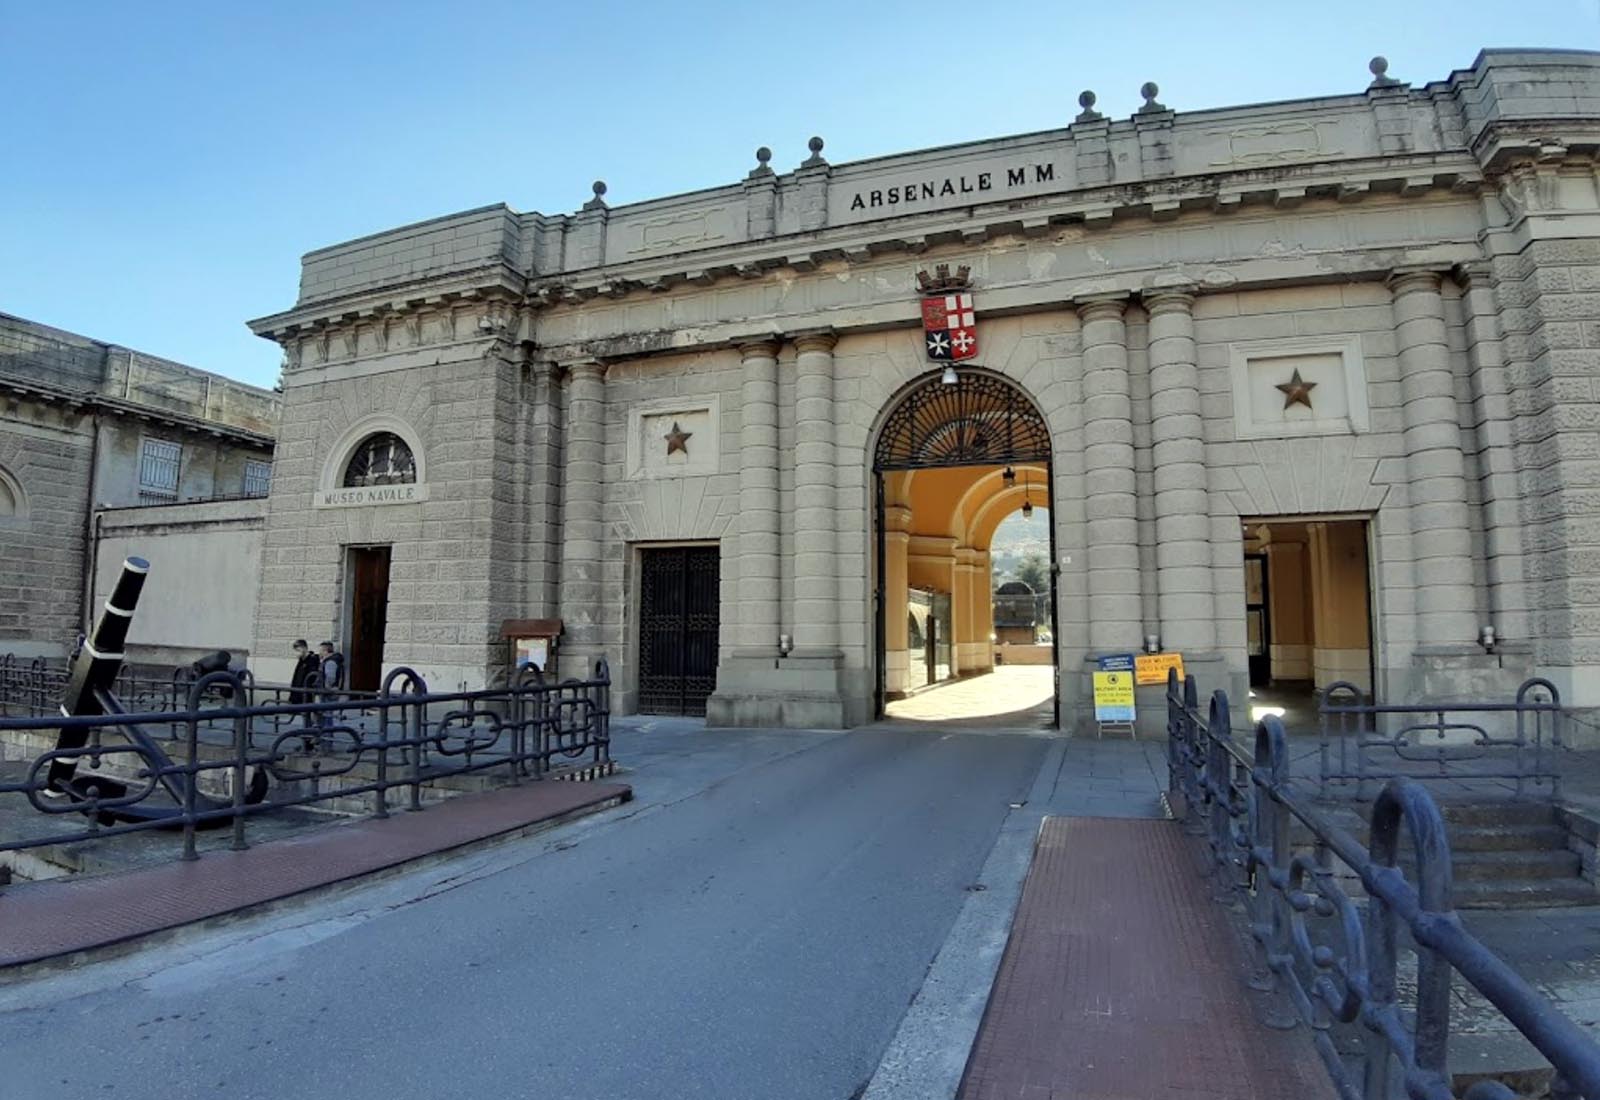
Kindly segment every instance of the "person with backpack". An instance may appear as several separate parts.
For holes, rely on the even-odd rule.
[[[338,653],[331,641],[325,641],[319,644],[320,656],[320,669],[323,687],[329,689],[341,689],[343,685],[345,659],[342,654]]]
[[[317,693],[315,701],[322,702],[334,702],[337,698],[337,690],[343,686],[344,666],[344,657],[335,650],[331,641],[325,641],[319,644],[319,649],[317,670],[322,691]],[[316,726],[325,728],[334,722],[334,713],[323,711],[316,714]]]

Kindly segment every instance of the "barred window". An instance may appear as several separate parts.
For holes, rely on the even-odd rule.
[[[164,440],[147,438],[142,440],[139,476],[139,495],[141,500],[148,502],[168,502],[177,500],[182,449],[181,444]]]
[[[243,490],[244,495],[248,497],[262,497],[269,495],[271,476],[271,464],[266,462],[248,461],[245,464]]]
[[[346,467],[343,482],[344,487],[357,487],[413,483],[417,480],[414,456],[406,442],[392,432],[378,432],[365,439],[357,449]]]

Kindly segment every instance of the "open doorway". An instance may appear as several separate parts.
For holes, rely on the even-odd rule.
[[[1340,682],[1353,684],[1364,696],[1371,696],[1373,681],[1372,608],[1367,521],[1363,518],[1318,518],[1249,519],[1243,520],[1246,633],[1249,663],[1252,722],[1269,713],[1281,717],[1290,732],[1311,732],[1317,728],[1316,709],[1327,687]]]
[[[952,383],[934,373],[910,389],[888,418],[875,451],[874,469],[877,493],[877,716],[915,721],[994,726],[1054,726],[1057,721],[1057,675],[1049,435],[1041,416],[1013,384],[987,372],[965,371]],[[1032,581],[998,599],[995,591],[1006,582],[1016,584],[1025,561]]]
[[[391,546],[350,547],[347,565],[348,590],[347,687],[355,691],[377,691],[381,686],[391,559]]]

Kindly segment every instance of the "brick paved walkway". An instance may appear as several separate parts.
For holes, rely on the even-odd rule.
[[[548,781],[456,798],[415,813],[396,811],[389,819],[365,819],[290,838],[263,843],[242,852],[211,851],[192,863],[177,862],[118,874],[66,878],[9,887],[0,893],[0,969],[105,947],[288,897],[479,841],[605,808],[629,800],[631,789],[623,784]]]
[[[1049,817],[1043,825],[1010,938],[959,1095],[964,1100],[1330,1100],[1335,1094],[1308,1039],[1300,1033],[1269,1030],[1255,1019],[1237,941],[1223,910],[1210,899],[1197,872],[1196,854],[1173,821]]]

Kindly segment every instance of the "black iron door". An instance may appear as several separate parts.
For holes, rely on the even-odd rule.
[[[704,715],[707,697],[714,691],[718,651],[720,583],[719,548],[695,546],[648,549],[641,551],[641,575],[639,712],[666,715]]]

